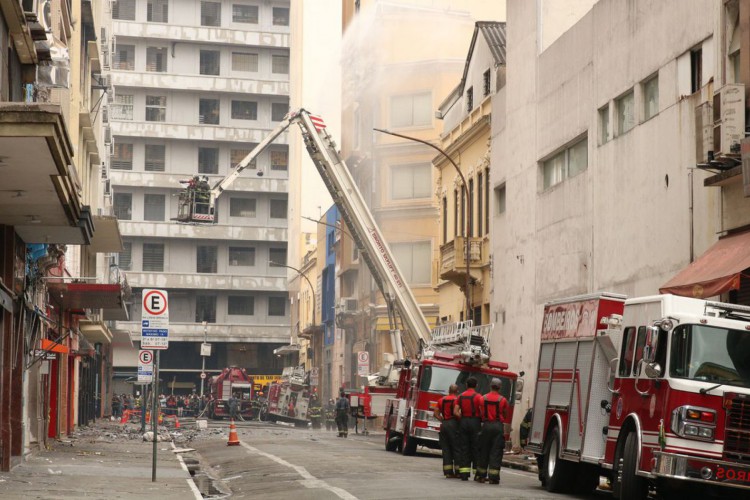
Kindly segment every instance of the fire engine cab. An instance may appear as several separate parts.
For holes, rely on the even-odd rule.
[[[284,368],[279,382],[275,382],[269,385],[267,399],[261,410],[260,419],[273,422],[281,421],[293,424],[297,427],[307,427],[308,420],[307,416],[310,397],[310,389],[306,381],[304,366]]]
[[[653,488],[665,499],[683,493],[718,494],[723,498],[750,491],[750,307],[668,295],[628,299],[618,294],[600,293],[551,302],[545,305],[532,421],[528,449],[538,453],[541,483],[550,491],[590,492],[596,488],[602,475],[610,479],[616,499],[644,499]]]
[[[407,360],[402,363],[395,397],[387,400],[383,425],[385,432],[385,447],[387,451],[400,450],[403,455],[414,455],[418,445],[439,449],[439,436],[440,422],[432,415],[437,399],[447,394],[451,384],[457,384],[460,392],[466,389],[466,381],[470,376],[478,380],[477,391],[482,394],[489,393],[491,380],[496,377],[502,381],[501,393],[508,401],[512,415],[514,402],[519,399],[523,381],[518,379],[518,375],[508,371],[508,364],[490,360],[489,338],[494,325],[473,326],[471,321],[439,325],[432,331],[431,340],[422,350],[420,357],[414,362]],[[506,441],[508,439],[512,422],[505,422]]]
[[[210,378],[208,387],[210,398],[206,410],[208,417],[214,419],[221,419],[230,416],[228,401],[233,394],[237,397],[239,406],[239,413],[242,418],[248,420],[254,418],[254,413],[252,403],[254,397],[252,380],[248,375],[245,368],[233,367],[224,368],[221,373]]]

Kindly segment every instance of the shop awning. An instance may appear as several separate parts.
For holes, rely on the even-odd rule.
[[[728,291],[739,289],[741,272],[750,267],[750,231],[729,235],[722,238],[702,255],[659,289],[661,293],[669,293],[677,295],[698,298],[712,297]]]
[[[45,351],[64,354],[69,354],[69,348],[52,340],[46,339],[41,339],[41,349]]]
[[[102,309],[106,312],[115,314],[106,314],[106,319],[128,320],[127,313],[124,304],[122,286],[118,284],[76,283],[50,282],[48,286],[50,298],[64,309]]]

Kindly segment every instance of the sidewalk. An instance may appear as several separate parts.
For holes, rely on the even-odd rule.
[[[172,442],[157,442],[157,460],[156,481],[152,482],[152,458],[153,442],[143,442],[135,427],[104,421],[78,431],[72,437],[57,441],[53,441],[48,451],[36,452],[24,462],[9,472],[0,472],[0,496],[4,499],[40,499],[85,498],[112,499],[151,498],[187,500],[201,497],[181,459],[173,451]]]

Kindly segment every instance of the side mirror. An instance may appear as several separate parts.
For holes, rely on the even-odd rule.
[[[517,378],[515,385],[514,402],[516,403],[521,402],[522,398],[523,391],[524,385],[524,379],[519,378],[518,380]]]
[[[654,361],[649,363],[645,364],[644,371],[645,375],[649,378],[660,378],[662,375],[662,369],[660,365]]]
[[[660,332],[660,328],[653,326],[648,326],[646,329],[646,337],[643,352],[643,361],[649,364],[654,362],[658,345]]]

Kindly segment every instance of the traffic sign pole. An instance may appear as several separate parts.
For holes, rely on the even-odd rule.
[[[155,350],[154,376],[152,394],[153,396],[151,417],[153,433],[152,468],[152,482],[156,482],[157,450],[158,423],[159,407],[158,387],[159,375],[159,366],[160,350]]]

